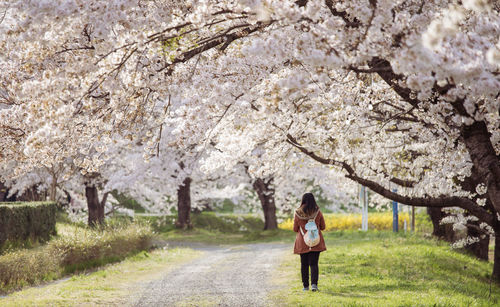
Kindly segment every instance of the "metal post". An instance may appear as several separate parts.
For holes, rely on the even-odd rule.
[[[360,196],[362,200],[362,229],[363,231],[367,231],[368,229],[368,208],[367,193],[366,188],[365,186],[361,186]]]
[[[395,201],[392,202],[393,206],[393,232],[398,232],[398,203]],[[393,192],[396,193],[397,191],[397,189],[394,189]]]
[[[360,183],[358,186],[358,203],[359,207],[363,208],[362,193],[362,186]],[[361,229],[363,229],[363,217],[364,213],[362,209],[362,220]]]
[[[411,232],[415,232],[415,206],[412,206],[411,209]]]
[[[369,203],[368,196],[368,190],[369,189],[365,188],[365,206],[366,222],[366,230],[368,230],[368,207]]]

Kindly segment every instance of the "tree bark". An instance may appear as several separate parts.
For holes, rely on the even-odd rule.
[[[193,227],[193,226],[190,220],[191,203],[190,192],[190,185],[192,180],[190,177],[186,177],[183,182],[183,184],[179,186],[177,191],[178,201],[178,218],[176,222],[176,227],[183,229],[189,229]]]
[[[445,237],[445,232],[444,225],[441,225],[440,222],[442,218],[442,213],[441,208],[427,207],[427,212],[430,218],[433,225],[433,230],[432,235],[439,238]]]
[[[441,220],[448,215],[439,208],[431,207],[427,207],[427,211],[429,215],[433,225],[433,231],[432,235],[437,237],[448,242],[452,243],[456,241],[456,235],[453,229],[452,225],[446,224],[440,224]]]
[[[469,245],[466,245],[465,248],[467,250],[479,259],[487,261],[488,258],[490,235],[480,229],[479,222],[469,222],[470,224],[467,228],[467,232],[469,237],[475,237],[479,238],[479,242],[474,243]]]
[[[275,197],[274,199],[275,192],[273,187],[272,189],[272,182],[273,178],[270,178],[267,182],[260,178],[257,178],[253,183],[253,187],[257,194],[261,203],[263,210],[265,223],[264,230],[278,229],[278,225],[276,215]]]
[[[493,279],[497,281],[498,282],[500,282],[500,229],[495,229],[495,238],[494,257],[494,264],[493,271],[492,276],[493,274]]]
[[[57,186],[57,182],[55,181],[55,177],[53,176],[50,188],[50,192],[49,197],[51,201],[56,201]]]
[[[104,209],[105,199],[103,198],[104,202],[100,202],[99,200],[97,187],[93,185],[86,185],[85,189],[85,193],[87,201],[88,211],[88,225],[93,227],[104,224]]]
[[[485,122],[481,121],[482,122],[476,122],[469,126],[465,126],[461,132],[465,144],[475,168],[477,171],[477,178],[484,178],[484,181],[487,187],[487,195],[496,212],[500,212],[500,162],[493,147],[490,137],[490,135]]]
[[[4,184],[3,182],[0,182],[0,202],[3,202],[8,201],[7,198],[8,193],[8,189]]]

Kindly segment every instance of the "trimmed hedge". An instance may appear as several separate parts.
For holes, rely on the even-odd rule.
[[[0,247],[7,242],[22,242],[27,240],[36,241],[46,241],[50,239],[50,236],[56,234],[56,203],[52,202],[16,202],[14,203],[0,203]]]

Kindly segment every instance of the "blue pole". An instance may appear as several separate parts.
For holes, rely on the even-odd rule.
[[[393,206],[393,232],[398,232],[398,203],[395,201],[392,202]],[[393,192],[397,193],[397,189],[393,189]]]

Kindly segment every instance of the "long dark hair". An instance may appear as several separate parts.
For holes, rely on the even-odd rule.
[[[302,198],[301,206],[302,206],[304,213],[308,214],[309,215],[313,214],[315,211],[319,209],[319,208],[312,193],[305,193]]]

